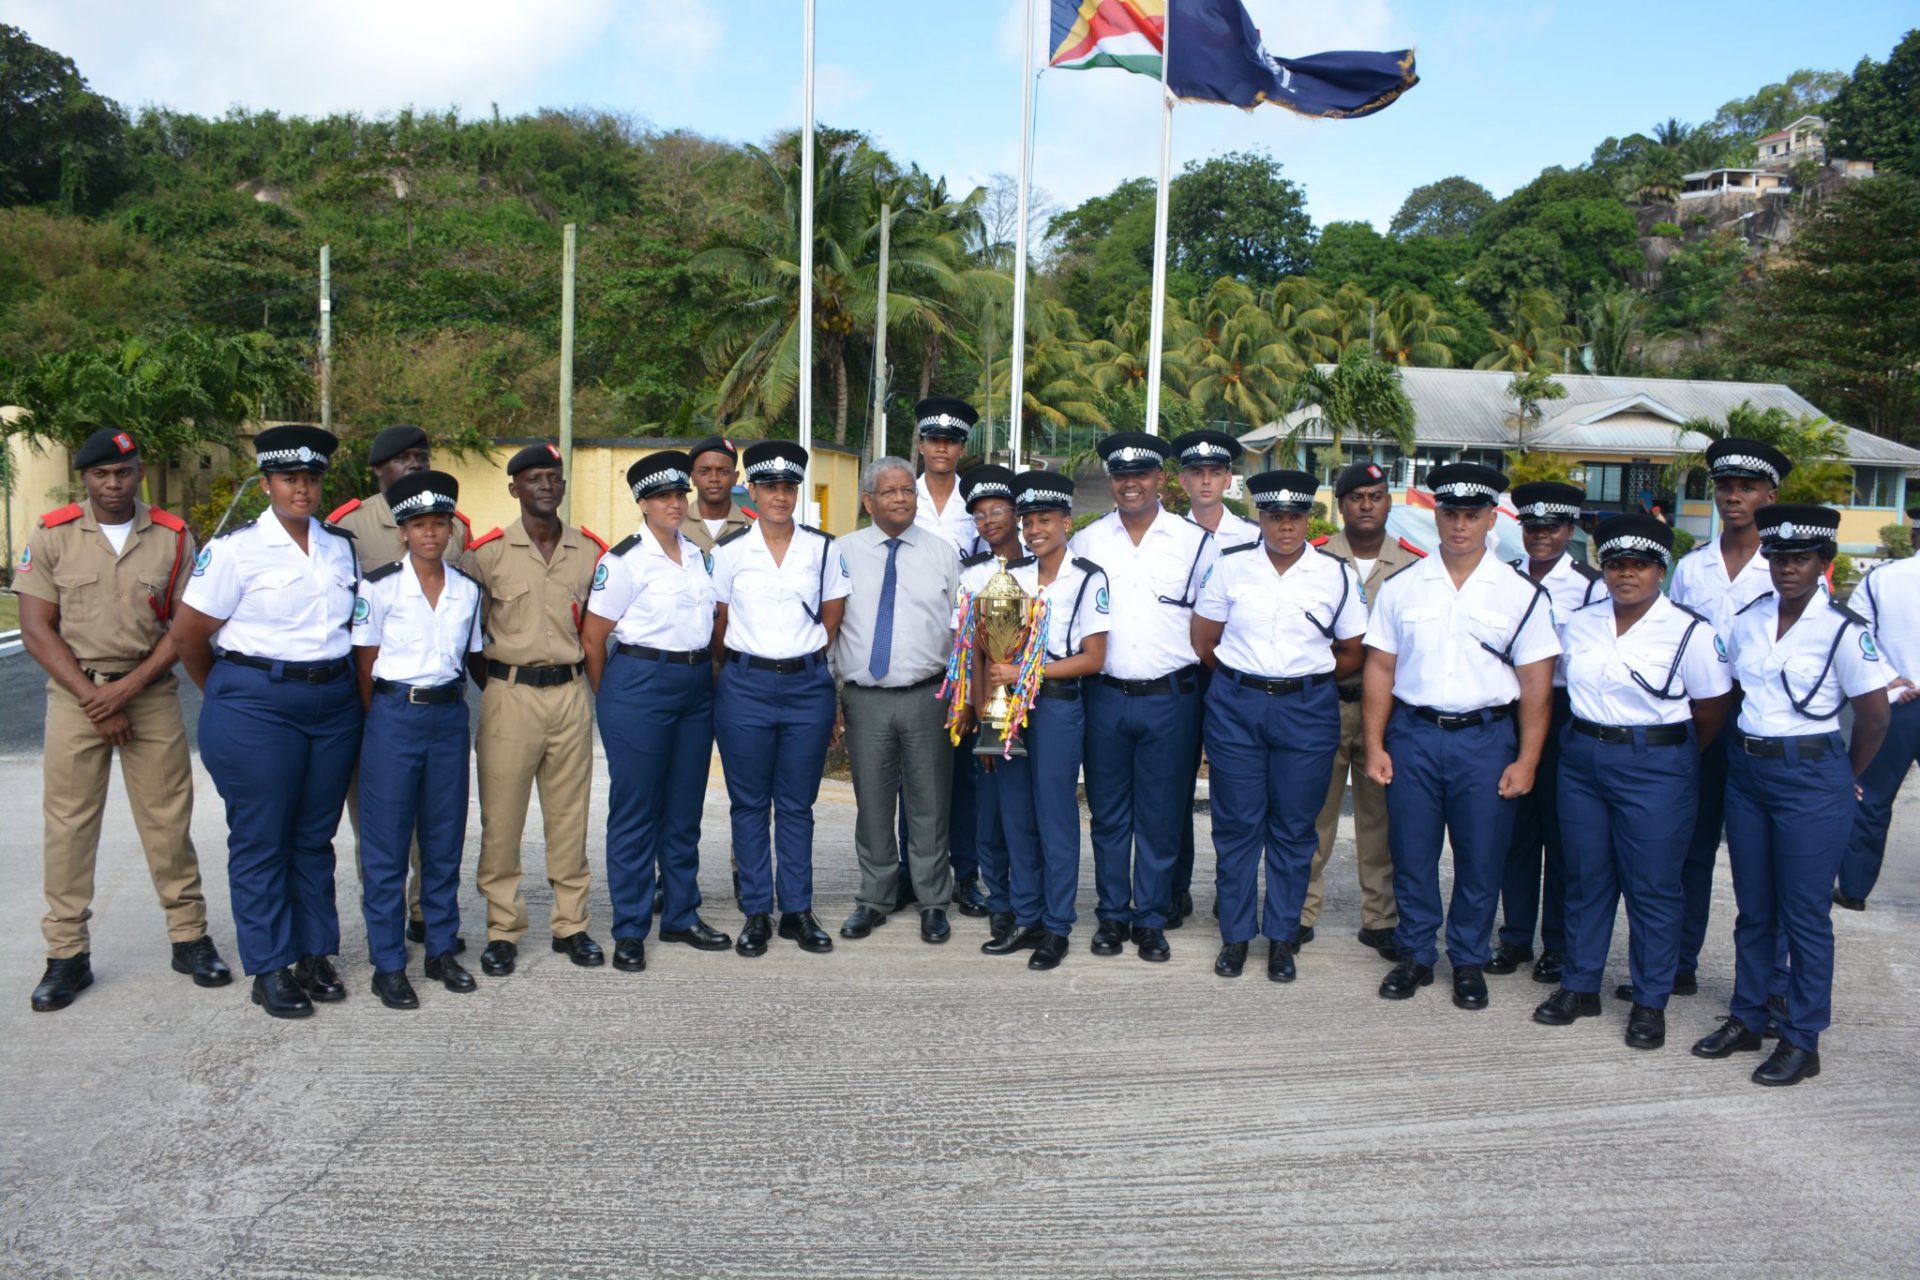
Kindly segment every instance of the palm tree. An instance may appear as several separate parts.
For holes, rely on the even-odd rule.
[[[1305,370],[1326,354],[1323,348],[1324,335],[1316,325],[1325,314],[1325,291],[1312,278],[1293,276],[1278,281],[1263,301],[1275,321],[1276,343],[1284,347],[1289,367]]]
[[[1144,392],[1150,365],[1148,359],[1151,343],[1151,289],[1141,289],[1129,303],[1124,314],[1108,318],[1106,337],[1089,340],[1084,351],[1093,387],[1102,392],[1136,390]],[[1168,299],[1163,333],[1162,384],[1179,395],[1187,395],[1194,375],[1187,354],[1194,337],[1192,322],[1177,300]]]
[[[1641,346],[1648,308],[1644,296],[1630,289],[1621,287],[1595,294],[1590,298],[1586,326],[1589,337],[1593,371],[1604,376],[1630,375],[1639,372],[1643,362]]]
[[[879,202],[890,201],[894,209],[890,253],[897,262],[912,263],[929,254],[947,267],[945,275],[918,280],[910,273],[899,282],[908,292],[923,289],[929,306],[895,321],[891,309],[896,282],[889,276],[889,329],[898,327],[919,360],[919,398],[926,398],[949,345],[968,357],[974,354],[960,324],[1011,294],[1010,254],[1006,263],[976,260],[969,247],[979,240],[984,186],[956,199],[949,192],[944,178],[934,179],[915,166],[897,184],[875,184],[875,221]]]
[[[1825,417],[1795,416],[1776,406],[1761,411],[1745,401],[1727,413],[1724,425],[1705,418],[1692,418],[1676,429],[1676,441],[1684,440],[1690,432],[1714,441],[1730,437],[1757,440],[1778,448],[1794,465],[1779,489],[1780,501],[1834,504],[1847,502],[1852,495],[1853,469],[1843,460],[1849,455],[1846,430]],[[1703,450],[1678,456],[1667,468],[1667,484],[1678,492],[1690,472],[1705,465]]]
[[[1089,348],[1071,309],[1048,298],[1030,300],[1021,413],[1024,437],[1031,442],[1039,428],[1055,431],[1077,425],[1108,431],[1110,424],[1097,403]],[[989,375],[995,388],[1010,385],[1011,356],[1003,354],[983,371],[982,395]]]
[[[1476,369],[1524,372],[1537,367],[1566,373],[1570,353],[1584,344],[1579,329],[1567,323],[1559,301],[1549,291],[1537,288],[1522,291],[1514,298],[1507,329],[1488,328],[1496,348],[1476,361]]]
[[[1376,301],[1357,285],[1348,281],[1330,295],[1324,295],[1319,306],[1302,316],[1303,325],[1316,336],[1321,358],[1336,362],[1352,352],[1372,352],[1374,327],[1377,311]]]
[[[1526,431],[1540,422],[1543,416],[1541,406],[1544,402],[1566,398],[1567,390],[1543,367],[1535,366],[1514,374],[1507,388],[1507,395],[1517,401],[1517,408],[1508,420],[1515,433],[1517,452],[1526,454]]]
[[[1430,296],[1396,285],[1387,293],[1377,311],[1373,349],[1383,358],[1396,365],[1447,368],[1453,365],[1452,345],[1459,341],[1458,328],[1444,322],[1437,306]]]
[[[1289,374],[1306,372],[1290,363],[1290,354],[1276,341],[1277,331],[1270,314],[1250,300],[1212,328],[1195,337],[1189,344],[1189,355],[1196,374],[1188,393],[1193,404],[1207,414],[1258,426],[1272,420],[1289,387]]]
[[[1326,454],[1341,456],[1347,435],[1356,435],[1364,439],[1392,441],[1406,454],[1415,449],[1415,412],[1403,386],[1398,368],[1363,350],[1347,354],[1333,367],[1316,366],[1307,370],[1292,382],[1282,403],[1287,411],[1300,414],[1281,444],[1296,455],[1306,435],[1324,433],[1330,441]]]

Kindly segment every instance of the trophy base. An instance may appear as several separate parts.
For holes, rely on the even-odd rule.
[[[1009,752],[1004,726],[998,726],[984,720],[979,727],[973,755],[999,757],[1007,756],[1022,757],[1028,755],[1024,746],[1017,738],[1013,741]]]

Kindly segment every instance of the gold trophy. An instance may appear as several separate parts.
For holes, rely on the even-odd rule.
[[[1021,662],[1030,638],[1031,598],[1007,571],[1006,557],[996,557],[998,569],[971,603],[975,642],[987,665]],[[1015,738],[1010,751],[1006,740],[1014,705],[1006,686],[995,686],[980,713],[981,730],[973,753],[981,756],[1026,755],[1025,747]]]

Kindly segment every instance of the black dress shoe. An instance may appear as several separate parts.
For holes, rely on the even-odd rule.
[[[337,1002],[345,999],[347,993],[328,957],[305,957],[297,962],[292,971],[294,979],[311,1001],[318,1002]]]
[[[1397,945],[1395,941],[1395,930],[1391,928],[1363,928],[1358,931],[1357,938],[1362,945],[1372,948],[1385,959],[1394,960],[1397,956]]]
[[[960,914],[972,918],[984,918],[990,914],[990,907],[975,877],[956,881],[952,895],[952,905]]]
[[[457,993],[471,993],[477,989],[477,983],[470,973],[458,962],[453,951],[427,958],[424,965],[425,978],[441,982],[447,990]]]
[[[1000,938],[1006,936],[1016,931],[1017,927],[1015,915],[1010,911],[993,913],[989,918],[990,938]]]
[[[1768,1086],[1789,1086],[1818,1075],[1820,1071],[1819,1053],[1796,1048],[1783,1040],[1766,1060],[1751,1075],[1755,1083]]]
[[[551,942],[552,951],[567,954],[573,964],[583,967],[597,967],[604,963],[605,959],[602,947],[584,931],[562,937],[554,937]]]
[[[801,912],[782,912],[777,929],[780,937],[796,941],[802,950],[812,953],[829,953],[833,947],[832,939],[820,924],[812,911]]]
[[[944,910],[937,908],[925,908],[920,913],[921,918],[920,933],[923,941],[932,944],[942,944],[948,941],[951,935],[951,928]]]
[[[1738,1017],[1727,1016],[1723,1019],[1720,1027],[1694,1044],[1690,1052],[1695,1056],[1707,1059],[1724,1059],[1736,1052],[1755,1052],[1763,1048],[1763,1039],[1759,1034],[1748,1029]]]
[[[307,1018],[314,1013],[314,1006],[296,980],[292,968],[283,968],[270,973],[254,976],[251,1002],[261,1006],[271,1017],[287,1019]]]
[[[684,929],[662,930],[659,935],[660,941],[682,943],[703,951],[716,951],[728,949],[733,944],[731,936],[710,926],[697,917]]]
[[[637,938],[615,938],[612,962],[614,968],[626,972],[642,972],[646,967],[644,940]]]
[[[1538,1006],[1533,1015],[1533,1020],[1544,1025],[1557,1026],[1569,1025],[1583,1017],[1597,1017],[1601,1012],[1600,996],[1596,993],[1570,991],[1562,986]]]
[[[734,945],[737,954],[748,957],[762,956],[766,951],[773,931],[771,919],[767,913],[756,913],[748,916]]]
[[[1008,955],[1037,947],[1040,942],[1051,935],[1036,924],[1025,928],[1016,928],[1004,934],[994,936],[980,946],[981,953],[989,955]]]
[[[1272,982],[1293,982],[1297,975],[1295,957],[1298,946],[1276,940],[1270,940],[1267,964],[1267,975]]]
[[[420,1008],[417,995],[405,971],[396,971],[384,973],[376,971],[372,977],[371,990],[387,1008],[399,1010],[412,1010]]]
[[[1097,956],[1113,956],[1119,954],[1130,937],[1131,931],[1129,924],[1103,919],[1098,922],[1098,926],[1090,944],[1090,951]]]
[[[1170,948],[1162,930],[1155,928],[1142,928],[1134,930],[1134,940],[1139,958],[1146,961],[1157,963],[1167,961],[1170,957]]]
[[[34,1011],[47,1012],[60,1010],[71,1004],[78,994],[92,984],[93,978],[90,967],[90,953],[82,953],[73,957],[49,959],[42,979],[32,992],[31,1005]]]
[[[1034,955],[1028,960],[1028,969],[1038,971],[1051,970],[1059,966],[1070,946],[1066,936],[1050,933],[1044,933],[1034,948]]]
[[[1302,925],[1297,930],[1293,942],[1295,949],[1302,947],[1313,941],[1316,936],[1316,930],[1314,926],[1308,925]]]
[[[196,986],[212,988],[228,985],[232,980],[231,970],[220,956],[211,938],[205,936],[188,942],[172,943],[171,967],[176,973],[190,974]]]
[[[1844,909],[1857,912],[1866,911],[1867,901],[1865,897],[1854,897],[1846,894],[1836,887],[1832,895],[1832,903]]]
[[[1404,1000],[1412,998],[1419,988],[1432,984],[1434,976],[1432,967],[1410,960],[1401,960],[1389,973],[1379,986],[1379,995],[1383,998],[1393,1000]]]
[[[483,972],[490,976],[506,976],[513,972],[517,963],[517,946],[511,941],[497,940],[489,943],[484,949],[481,956],[481,965]]]
[[[410,919],[406,928],[406,936],[408,940],[417,944],[424,944],[427,939],[426,926],[424,920]],[[466,951],[466,944],[464,938],[456,936],[454,943],[453,952],[462,954]]]
[[[1187,918],[1194,913],[1194,903],[1190,892],[1174,893],[1164,928],[1168,930],[1179,929]]]
[[[1458,1008],[1470,1010],[1485,1009],[1488,1004],[1488,993],[1481,966],[1463,965],[1454,967],[1452,976],[1453,1002]]]
[[[1216,975],[1225,978],[1236,978],[1242,975],[1249,944],[1243,941],[1223,945],[1214,963],[1213,969]]]
[[[1505,943],[1500,943],[1484,967],[1484,971],[1489,974],[1505,976],[1516,972],[1521,965],[1533,959],[1534,955],[1531,946],[1517,946]]]
[[[1625,1044],[1631,1048],[1648,1050],[1661,1048],[1665,1041],[1664,1009],[1635,1005],[1631,1010],[1625,1035]]]
[[[861,939],[869,936],[873,930],[885,925],[888,918],[886,913],[875,908],[862,905],[857,907],[844,921],[840,930],[842,936],[849,939]]]
[[[1563,977],[1565,960],[1564,953],[1556,950],[1544,950],[1534,964],[1531,975],[1534,982],[1546,985],[1557,985]]]

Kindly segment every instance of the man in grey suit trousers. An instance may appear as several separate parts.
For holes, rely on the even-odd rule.
[[[896,798],[904,792],[908,837],[908,866],[921,917],[921,937],[929,943],[944,943],[950,935],[947,911],[953,890],[948,841],[953,750],[945,725],[945,704],[937,697],[951,648],[958,562],[945,535],[915,525],[917,494],[913,469],[903,458],[885,457],[867,465],[862,476],[862,502],[873,523],[835,543],[851,579],[845,617],[828,656],[841,688],[841,708],[857,806],[855,842],[861,870],[858,905],[840,929],[844,938],[861,939],[883,924],[898,894],[899,852],[895,830]]]

